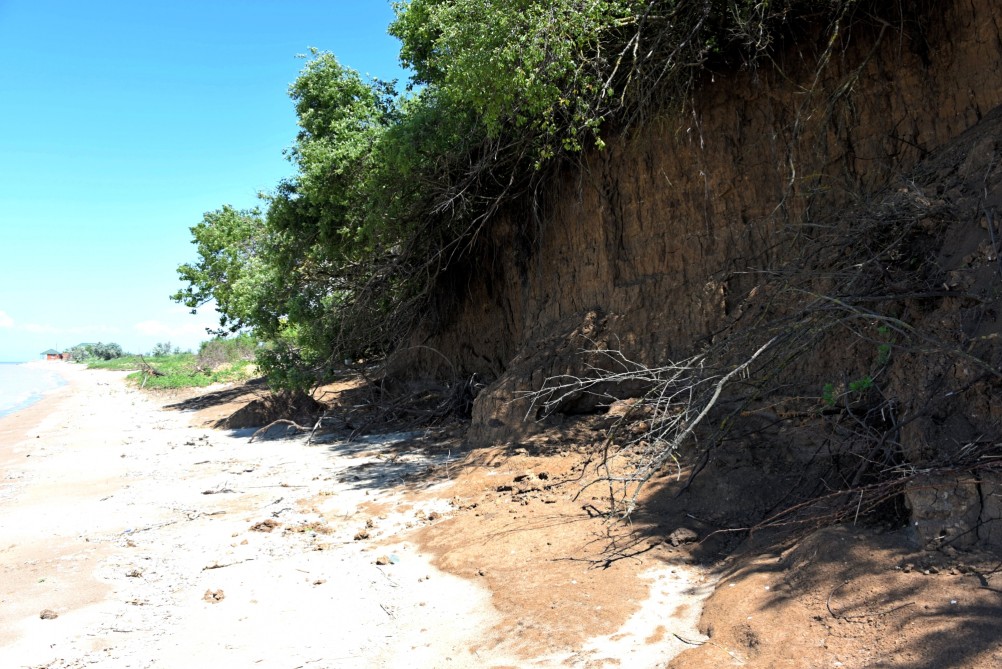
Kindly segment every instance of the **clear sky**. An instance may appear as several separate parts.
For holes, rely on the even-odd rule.
[[[29,360],[50,347],[61,350],[82,342],[117,342],[130,352],[146,352],[160,341],[194,349],[216,320],[211,308],[195,317],[168,299],[180,286],[175,266],[196,259],[188,228],[200,222],[202,213],[229,203],[243,209],[257,205],[256,193],[271,189],[293,170],[282,154],[296,135],[295,115],[286,91],[304,64],[297,56],[314,47],[333,52],[343,64],[381,79],[405,79],[397,59],[398,43],[385,32],[394,14],[387,0],[172,0],[168,2],[93,0],[0,0],[0,361]]]

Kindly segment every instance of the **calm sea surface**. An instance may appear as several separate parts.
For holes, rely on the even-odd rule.
[[[0,417],[27,407],[36,402],[48,391],[65,384],[62,378],[53,370],[41,369],[36,366],[28,366],[17,363],[0,363]]]

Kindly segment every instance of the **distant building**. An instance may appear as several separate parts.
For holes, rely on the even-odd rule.
[[[49,349],[39,354],[46,360],[62,360],[64,356],[57,351],[53,349]]]

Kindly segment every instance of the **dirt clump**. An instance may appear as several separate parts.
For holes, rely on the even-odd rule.
[[[326,407],[309,395],[301,393],[292,394],[270,394],[253,400],[218,423],[216,427],[227,429],[234,429],[265,426],[279,420],[284,420],[312,427],[317,416],[324,412]]]
[[[254,524],[250,527],[250,531],[269,533],[281,525],[278,521],[269,518]]]
[[[225,594],[222,589],[210,590],[207,590],[203,596],[203,600],[209,603],[215,604],[220,602],[225,599]]]

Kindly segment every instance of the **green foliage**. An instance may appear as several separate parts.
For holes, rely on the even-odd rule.
[[[122,357],[124,354],[121,346],[116,343],[99,343],[92,343],[78,344],[69,350],[73,360],[80,362],[91,360],[111,360]]]
[[[823,403],[829,407],[833,407],[837,400],[834,383],[826,383],[823,388],[822,399]]]
[[[866,376],[859,379],[849,382],[849,392],[857,394],[862,393],[872,388],[874,384],[872,377]]]
[[[885,326],[881,326],[877,328],[878,332],[885,341],[878,345],[877,362],[878,367],[882,367],[889,363],[892,351],[892,346],[890,342],[886,341],[892,337],[891,329]]]
[[[91,356],[89,352],[88,345],[84,344],[79,344],[67,350],[67,353],[71,356],[71,360],[75,362],[81,362]]]
[[[397,15],[389,31],[401,40],[401,61],[415,71],[414,84],[433,88],[453,105],[476,114],[488,136],[522,137],[518,150],[532,152],[537,166],[563,153],[581,151],[589,141],[601,148],[603,126],[612,120],[623,127],[641,114],[681,104],[699,74],[712,65],[749,62],[770,48],[774,35],[794,18],[805,15],[838,17],[854,4],[854,0],[712,0],[688,3],[677,0],[405,0],[393,3]]]
[[[823,404],[829,407],[833,407],[845,398],[852,399],[856,399],[874,387],[875,382],[872,376],[867,375],[857,379],[849,381],[847,385],[839,384],[844,390],[839,393],[834,383],[826,383],[823,387],[821,400]]]
[[[877,364],[880,366],[886,365],[890,360],[892,349],[891,345],[887,343],[883,343],[878,346],[878,351]]]
[[[241,361],[213,371],[207,371],[200,368],[195,354],[180,354],[146,361],[165,375],[161,376],[150,375],[141,370],[126,377],[132,382],[148,388],[174,388],[202,387],[218,383],[225,383],[243,381],[253,377],[257,369],[251,361]]]
[[[846,389],[849,394],[860,395],[865,393],[875,386],[874,375],[879,373],[880,369],[889,363],[892,351],[892,345],[887,340],[893,337],[892,329],[882,325],[876,328],[879,337],[885,340],[877,344],[875,361],[876,371],[849,382]],[[822,389],[822,402],[829,407],[834,406],[842,395],[837,394],[835,385],[827,382]]]
[[[608,56],[603,56],[603,47],[619,44],[623,28],[634,22],[646,3],[635,0],[596,1],[592,0],[511,1],[507,0],[414,0],[394,4],[398,16],[389,31],[402,41],[401,60],[416,71],[415,82],[436,87],[456,105],[470,109],[481,118],[488,135],[497,136],[514,129],[536,133],[547,140],[558,139],[567,150],[580,150],[582,135],[589,133],[599,142],[597,130],[604,118],[604,100],[613,96],[613,79],[607,76]],[[543,158],[552,155],[552,147],[540,147]]]
[[[127,371],[139,369],[141,365],[141,360],[140,356],[134,355],[126,355],[118,358],[107,360],[102,360],[95,357],[85,361],[89,369],[102,369],[116,371]]]
[[[203,368],[213,369],[222,365],[255,360],[259,342],[249,333],[242,333],[233,337],[224,338],[219,337],[201,343],[197,356],[198,365]]]
[[[201,364],[198,357],[191,353],[170,353],[170,354],[147,357],[139,356],[124,356],[109,360],[93,360],[88,363],[88,368],[118,371],[135,371],[127,377],[130,382],[148,388],[174,388],[201,387],[219,383],[242,381],[252,377],[257,372],[252,360],[242,359],[220,365],[214,369],[208,368]],[[147,373],[148,365],[164,375],[158,376]]]
[[[364,244],[368,229],[372,193],[368,193],[368,181],[374,169],[372,154],[380,138],[395,117],[395,91],[392,83],[376,81],[365,83],[357,72],[341,65],[332,54],[311,50],[311,57],[290,90],[290,96],[294,102],[300,128],[296,144],[288,154],[299,170],[297,178],[282,184],[272,202],[271,218],[279,229],[287,230],[298,238],[323,246],[325,251],[335,257],[351,258],[357,250],[356,243]]]
[[[267,248],[266,227],[259,210],[239,211],[227,205],[218,210],[204,214],[202,222],[190,228],[200,261],[196,264],[187,263],[178,267],[179,277],[189,285],[173,294],[172,299],[192,309],[193,313],[198,308],[213,300],[220,315],[220,324],[223,331],[236,331],[247,322],[256,321],[267,302],[267,285],[263,287],[259,270],[260,261]]]
[[[160,342],[156,344],[150,352],[149,355],[153,357],[164,356],[181,353],[181,348],[172,345],[168,340],[167,342]]]

